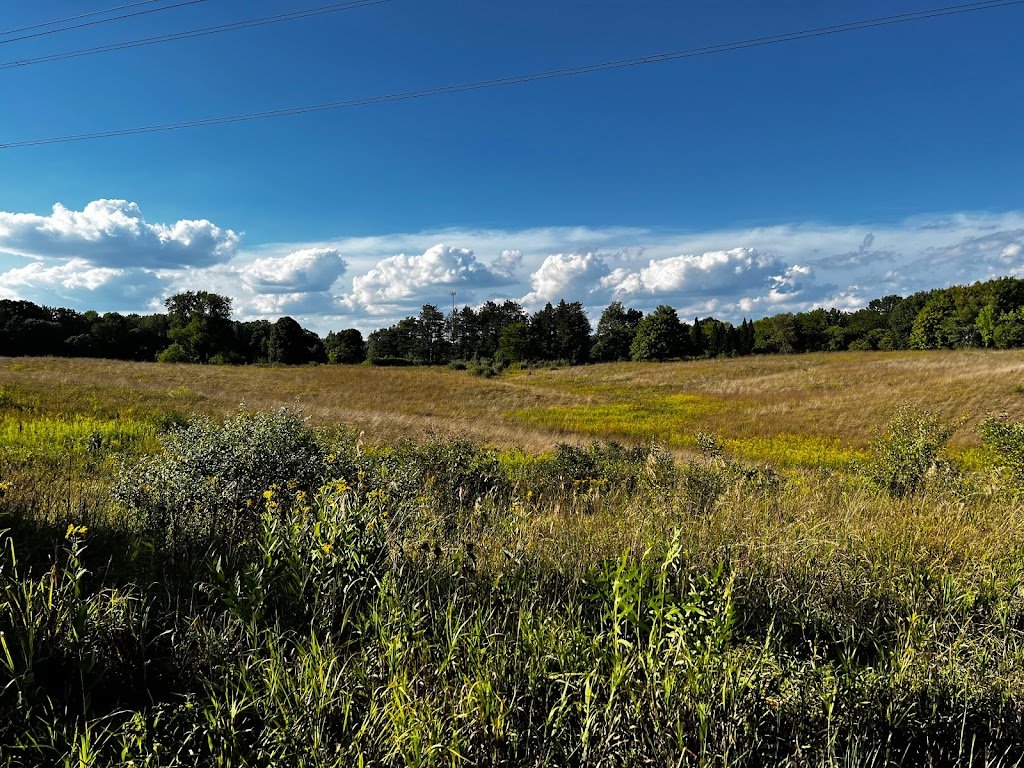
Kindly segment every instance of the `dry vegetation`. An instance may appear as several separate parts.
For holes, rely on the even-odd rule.
[[[490,380],[443,368],[383,368],[340,366],[289,368],[162,365],[96,360],[0,358],[0,384],[12,399],[22,398],[43,412],[104,417],[145,416],[167,412],[224,416],[242,402],[258,410],[296,404],[316,425],[348,424],[381,441],[427,433],[464,436],[482,444],[546,451],[560,442],[613,439],[642,443],[654,439],[670,447],[687,449],[696,429],[720,433],[736,453],[748,459],[795,465],[842,464],[858,454],[899,403],[912,402],[934,411],[947,422],[963,422],[950,442],[955,449],[977,446],[977,424],[988,412],[1006,412],[1014,421],[1024,419],[1024,351],[962,351],[807,354],[659,364],[629,363],[521,371]]]

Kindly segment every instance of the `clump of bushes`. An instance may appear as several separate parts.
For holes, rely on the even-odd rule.
[[[939,466],[942,452],[953,431],[953,427],[943,424],[937,415],[927,409],[918,409],[909,403],[898,408],[894,416],[885,429],[871,441],[872,457],[865,466],[865,472],[870,481],[894,498],[906,498],[919,492],[923,487],[928,473]]]
[[[1005,416],[1000,417],[990,416],[981,423],[980,430],[983,443],[993,452],[997,463],[1006,471],[1015,485],[1024,489],[1024,422],[1008,423]]]
[[[641,488],[665,490],[675,485],[676,469],[674,459],[658,445],[631,446],[612,441],[607,443],[595,442],[587,446],[560,443],[553,454],[534,458],[521,464],[511,471],[514,482],[521,492],[529,491],[550,498],[570,498],[597,492],[627,495],[635,493]]]
[[[265,497],[272,487],[279,497],[293,499],[298,492],[313,493],[319,485],[324,471],[324,451],[315,434],[298,413],[286,408],[267,413],[254,413],[242,408],[220,423],[202,417],[181,428],[173,429],[161,438],[162,451],[126,467],[113,487],[113,498],[127,510],[143,530],[174,551],[203,546],[212,539],[241,540],[253,534]]]

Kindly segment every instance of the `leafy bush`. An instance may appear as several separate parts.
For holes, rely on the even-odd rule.
[[[710,514],[728,487],[728,477],[729,463],[726,459],[724,445],[715,435],[700,432],[695,435],[696,444],[702,459],[689,462],[683,469],[681,477],[682,495],[691,512],[698,515]]]
[[[264,494],[272,491],[290,500],[300,491],[311,494],[318,486],[324,470],[324,453],[314,433],[296,411],[285,408],[269,413],[251,413],[243,407],[220,423],[204,418],[162,437],[162,451],[125,469],[113,488],[113,497],[131,511],[146,530],[173,550],[222,538],[239,541],[253,534],[263,504]]]
[[[173,343],[157,356],[157,361],[163,363],[191,363],[198,362],[197,358],[186,350],[183,346],[177,343]]]
[[[871,443],[872,457],[865,466],[867,477],[876,485],[894,498],[904,498],[916,494],[923,486],[927,473],[937,467],[941,452],[953,431],[952,427],[944,425],[936,415],[928,410],[919,410],[908,403],[899,407],[885,430],[876,436]]]
[[[549,497],[560,497],[581,491],[589,492],[598,486],[630,494],[642,486],[660,489],[667,488],[674,483],[676,475],[675,463],[671,456],[655,443],[649,446],[628,446],[613,441],[607,443],[595,442],[586,447],[569,444],[559,444],[553,456],[539,458],[520,469],[516,477],[518,485]]]
[[[994,452],[998,464],[1007,470],[1016,485],[1024,486],[1024,422],[1007,423],[1005,415],[1000,418],[992,416],[981,422],[980,429],[983,443]]]

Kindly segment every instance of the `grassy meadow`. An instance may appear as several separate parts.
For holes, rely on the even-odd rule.
[[[954,351],[828,354],[517,370],[490,379],[442,368],[239,368],[53,359],[0,359],[0,765],[601,766],[862,766],[907,765],[1008,766],[1024,761],[1024,352]]]

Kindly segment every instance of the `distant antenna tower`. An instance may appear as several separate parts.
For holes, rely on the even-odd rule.
[[[455,327],[456,307],[456,303],[455,298],[457,294],[456,290],[451,290],[450,294],[452,298],[452,313],[451,334],[451,338],[450,340],[453,345],[455,342]]]

